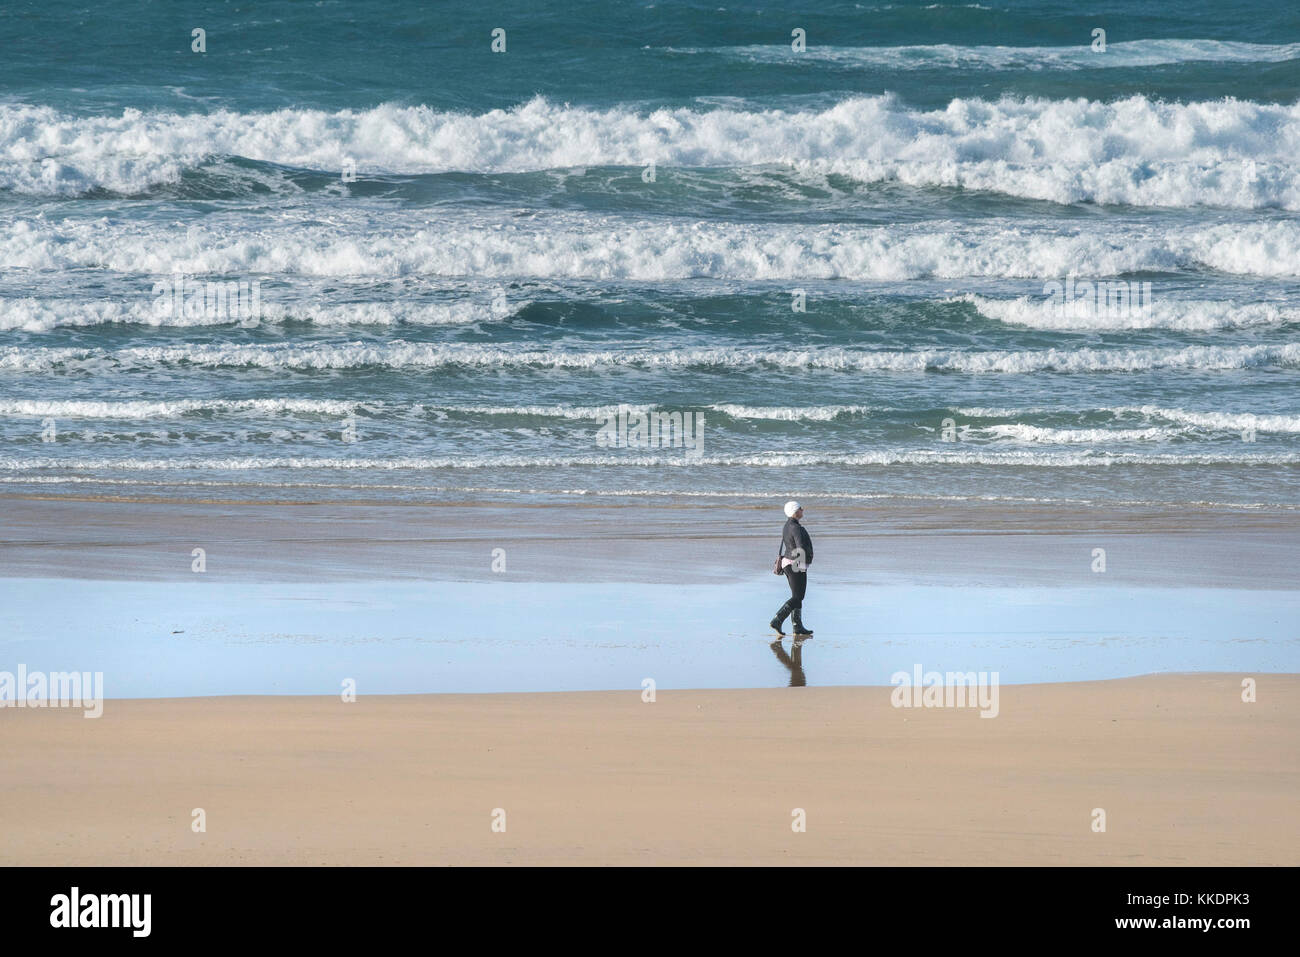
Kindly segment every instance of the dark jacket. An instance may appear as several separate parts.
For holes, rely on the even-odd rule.
[[[780,557],[788,558],[793,560],[797,557],[796,550],[801,548],[803,552],[804,563],[810,565],[813,560],[813,548],[810,536],[798,520],[792,517],[787,520],[783,530]]]

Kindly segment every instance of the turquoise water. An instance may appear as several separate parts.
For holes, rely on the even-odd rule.
[[[566,494],[578,490],[822,496],[836,494],[1295,504],[1300,483],[1300,9],[1289,3],[1152,3],[814,4],[102,3],[80,8],[13,0],[0,11],[0,488],[327,498]],[[619,407],[702,416],[703,448],[603,447],[595,440],[602,417]],[[256,315],[159,308],[158,284],[257,283]],[[1070,280],[1132,284],[1143,309],[1053,308],[1045,284]],[[491,52],[493,28],[506,29],[506,52]],[[191,51],[192,29],[206,30],[206,53]],[[1094,28],[1106,30],[1106,52],[1092,50]]]
[[[340,694],[345,678],[354,680],[358,694],[610,690],[639,694],[646,677],[663,689],[853,685],[888,686],[895,672],[997,672],[1000,684],[1095,680],[1153,673],[1227,671],[1264,680],[1267,673],[1300,671],[1300,640],[1293,630],[1300,602],[1297,592],[1136,588],[812,587],[804,618],[817,634],[797,649],[787,637],[777,653],[761,623],[782,597],[769,583],[724,586],[572,585],[440,583],[374,583],[257,585],[99,582],[32,579],[12,588],[0,612],[0,661],[4,670],[102,672],[106,698],[234,694]]]

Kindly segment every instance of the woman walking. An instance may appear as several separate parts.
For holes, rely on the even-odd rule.
[[[777,635],[784,636],[782,626],[788,615],[791,619],[793,634],[796,638],[811,638],[814,632],[805,628],[801,619],[802,602],[807,588],[807,568],[813,560],[813,548],[810,536],[799,522],[805,512],[798,502],[793,500],[786,503],[784,510],[787,520],[783,529],[782,540],[774,573],[786,575],[791,591],[791,598],[783,604],[769,624]]]

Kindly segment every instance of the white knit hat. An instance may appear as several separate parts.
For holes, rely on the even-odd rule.
[[[793,518],[795,514],[802,506],[795,500],[789,500],[784,507],[784,513],[789,518]]]

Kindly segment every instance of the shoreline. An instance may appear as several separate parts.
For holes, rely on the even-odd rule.
[[[0,529],[0,579],[53,578],[158,581],[191,580],[191,551],[198,547],[211,557],[206,573],[209,579],[246,582],[389,581],[503,581],[492,550],[502,549],[511,581],[678,583],[687,571],[694,582],[721,583],[751,582],[765,573],[783,518],[769,501],[723,503],[618,501],[526,502],[479,500],[451,503],[234,503],[5,496],[6,523]],[[1295,590],[1294,567],[1300,567],[1300,510],[1170,506],[1086,506],[1051,504],[890,501],[867,504],[811,503],[806,523],[817,545],[816,581],[828,584],[1072,585],[1094,579],[1089,570],[1093,548],[1105,548],[1111,559],[1105,581],[1138,586]]]
[[[8,811],[25,825],[0,834],[0,855],[7,863],[56,865],[689,864],[1295,865],[1300,862],[1300,825],[1291,809],[1300,778],[1300,675],[1258,675],[1258,701],[1242,703],[1240,675],[1201,673],[1005,688],[999,717],[983,721],[968,708],[894,708],[885,687],[660,691],[652,704],[639,691],[463,695],[360,696],[354,704],[327,697],[231,697],[118,701],[94,722],[66,709],[9,712],[3,725],[9,764]],[[805,811],[807,832],[791,831],[794,809]],[[203,808],[206,832],[192,831],[194,809]],[[491,829],[497,808],[506,812],[506,832]],[[1106,812],[1106,831],[1092,829],[1098,807]]]

